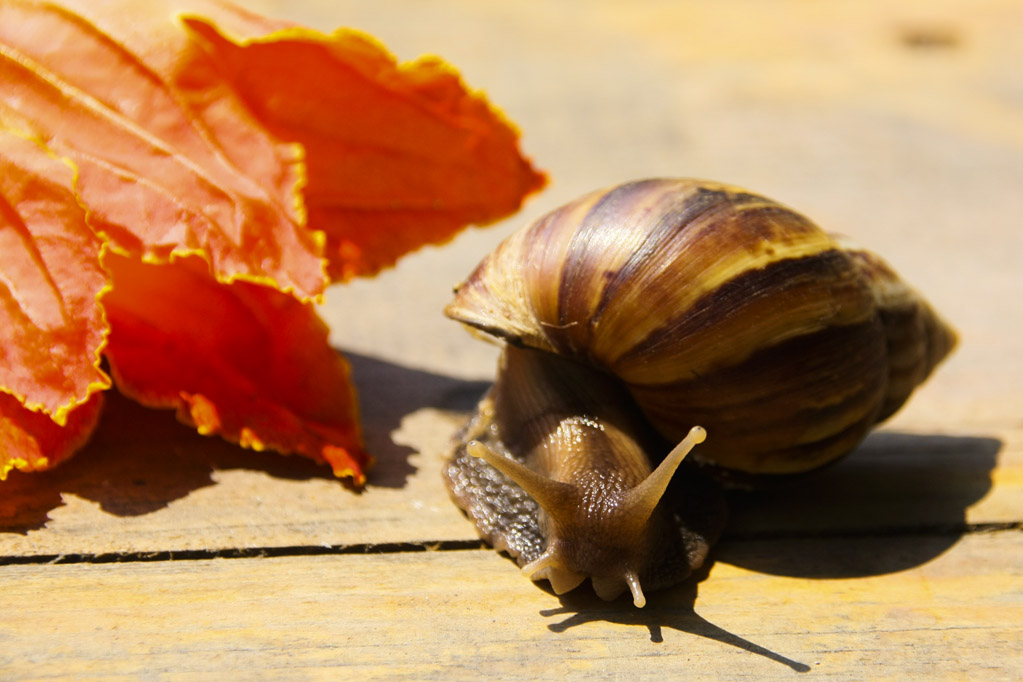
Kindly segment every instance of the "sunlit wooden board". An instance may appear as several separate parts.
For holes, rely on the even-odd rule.
[[[449,500],[440,475],[452,434],[466,414],[424,407],[401,417],[382,451],[379,474],[364,492],[356,495],[333,479],[327,470],[301,460],[248,452],[190,433],[168,414],[150,413],[123,402],[114,406],[119,414],[134,418],[138,431],[103,436],[75,461],[47,475],[15,477],[0,504],[0,557],[44,559],[69,555],[136,554],[199,551],[211,552],[280,547],[339,547],[399,543],[424,544],[475,539],[474,530]],[[733,494],[730,534],[742,537],[839,533],[964,532],[972,528],[1018,524],[1023,517],[1023,434],[1018,430],[986,431],[984,437],[884,430],[871,437],[861,449],[836,466],[779,490]],[[383,376],[394,369],[376,369]]]
[[[0,666],[5,680],[98,678],[467,680],[602,679],[790,679],[798,672],[839,679],[1008,680],[1023,664],[1023,572],[1019,560],[1023,540],[1017,532],[964,537],[952,551],[941,554],[933,538],[732,543],[703,582],[654,596],[648,608],[639,611],[624,600],[608,604],[586,595],[558,599],[534,586],[504,561],[483,550],[326,557],[300,557],[116,564],[2,568],[4,617],[0,622]],[[901,557],[930,558],[917,566],[900,565]]]

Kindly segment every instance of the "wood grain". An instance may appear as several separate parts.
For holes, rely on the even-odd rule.
[[[321,469],[301,460],[243,451],[216,440],[199,437],[173,422],[172,415],[148,412],[125,402],[115,405],[116,415],[140,429],[135,439],[118,430],[116,443],[103,435],[75,460],[50,474],[14,477],[0,506],[6,532],[0,532],[0,557],[54,557],[66,555],[206,551],[302,546],[335,546],[472,541],[475,531],[448,499],[440,473],[453,432],[467,417],[467,412],[421,408],[406,415],[392,433],[394,458],[381,461],[378,475],[364,493],[354,495]],[[733,494],[729,534],[744,537],[860,532],[888,533],[917,531],[964,532],[971,528],[1018,523],[1023,517],[1023,432],[1013,429],[981,436],[951,435],[883,430],[871,436],[859,450],[827,470],[780,490]],[[145,455],[158,459],[170,453],[178,458],[173,462],[155,463]]]
[[[347,556],[52,566],[48,568],[10,566],[3,568],[5,617],[0,622],[0,665],[4,679],[177,678],[306,680],[311,679],[549,679],[552,671],[565,680],[604,679],[659,680],[677,677],[787,679],[805,671],[838,679],[1008,679],[1023,663],[1023,650],[1015,645],[1023,634],[1023,573],[1018,558],[1023,547],[1019,533],[995,533],[964,537],[953,551],[913,570],[899,570],[898,554],[925,550],[934,538],[912,537],[884,540],[728,543],[703,582],[658,595],[646,610],[633,609],[624,599],[608,605],[585,593],[558,599],[530,584],[487,550]],[[792,553],[810,572],[860,566],[865,574],[822,580],[748,569],[777,559],[780,553]]]

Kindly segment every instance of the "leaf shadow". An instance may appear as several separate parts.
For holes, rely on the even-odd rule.
[[[490,386],[490,382],[465,380],[408,367],[366,355],[346,351],[345,355],[351,367],[353,380],[358,391],[366,449],[375,456],[376,463],[370,474],[370,485],[397,488],[403,487],[416,469],[409,463],[409,458],[415,451],[410,447],[393,442],[392,435],[401,428],[402,419],[424,407],[454,412],[468,412],[474,408],[481,397]]]
[[[107,392],[106,401],[99,425],[89,443],[70,460],[50,471],[27,474],[14,471],[0,487],[0,533],[24,533],[44,527],[49,519],[49,512],[63,504],[62,495],[72,494],[97,503],[105,513],[123,517],[139,516],[159,510],[195,491],[216,484],[214,473],[219,470],[249,469],[262,471],[273,477],[292,480],[333,477],[329,468],[297,456],[284,457],[276,453],[247,450],[215,437],[205,437],[177,421],[173,411],[146,409],[112,390]]]
[[[70,460],[47,472],[25,474],[14,470],[0,486],[0,533],[24,534],[45,527],[50,512],[64,504],[62,496],[69,493],[96,503],[108,514],[124,517],[141,516],[161,509],[195,491],[217,484],[216,472],[227,470],[253,470],[277,479],[297,481],[320,479],[346,485],[334,477],[329,467],[298,456],[244,449],[220,438],[203,436],[177,421],[173,411],[147,409],[111,390],[97,429],[89,443]],[[365,441],[376,462],[369,475],[369,486],[401,488],[415,471],[409,460],[413,449],[394,443],[390,435],[399,428],[403,417],[426,405],[466,411],[472,407],[489,384],[455,379],[356,354],[346,353],[360,398]]]

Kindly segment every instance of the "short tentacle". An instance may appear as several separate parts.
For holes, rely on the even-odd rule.
[[[646,598],[642,591],[638,576],[635,572],[630,571],[625,574],[625,580],[633,597],[634,605],[638,608],[644,607],[646,603]]]
[[[561,565],[556,552],[553,548],[548,548],[540,557],[522,567],[521,572],[535,582],[547,579],[556,594],[563,594],[574,589],[585,580],[587,576],[568,569]]]

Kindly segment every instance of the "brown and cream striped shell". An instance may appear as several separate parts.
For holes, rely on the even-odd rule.
[[[761,475],[799,473],[827,463],[852,450],[877,422],[893,414],[955,344],[954,334],[912,288],[904,284],[881,259],[825,232],[799,214],[771,200],[735,187],[705,181],[663,179],[634,182],[588,194],[508,237],[459,287],[445,314],[508,344],[501,371],[523,364],[521,354],[578,367],[610,381],[647,429],[668,443],[679,442],[696,424],[706,429],[707,439],[690,458],[724,471]],[[492,440],[492,450],[556,480],[573,477],[546,460],[560,457],[548,431],[563,428],[564,414],[526,441],[544,441],[541,454],[516,452],[519,432],[533,431],[538,414],[545,399],[538,394],[506,415],[500,413],[508,391],[524,394],[522,378],[500,377],[464,439]],[[452,467],[447,474],[454,499],[473,516],[485,537],[532,562],[551,540],[541,537],[524,550],[503,531],[484,530],[473,506],[482,492],[469,490],[465,472]],[[631,473],[622,487],[637,486],[665,454],[648,452],[649,467]],[[506,472],[518,485],[524,472]],[[579,419],[595,418],[590,405]],[[540,370],[514,369],[519,376]]]
[[[446,315],[508,342],[579,360],[620,378],[654,427],[668,439],[677,441],[696,423],[712,436],[692,457],[723,467],[751,473],[793,473],[815,468],[851,450],[875,423],[893,414],[954,345],[954,334],[913,290],[906,286],[879,257],[841,242],[799,214],[764,197],[721,184],[689,180],[647,180],[593,193],[549,214],[507,239],[471,273],[446,311]]]

